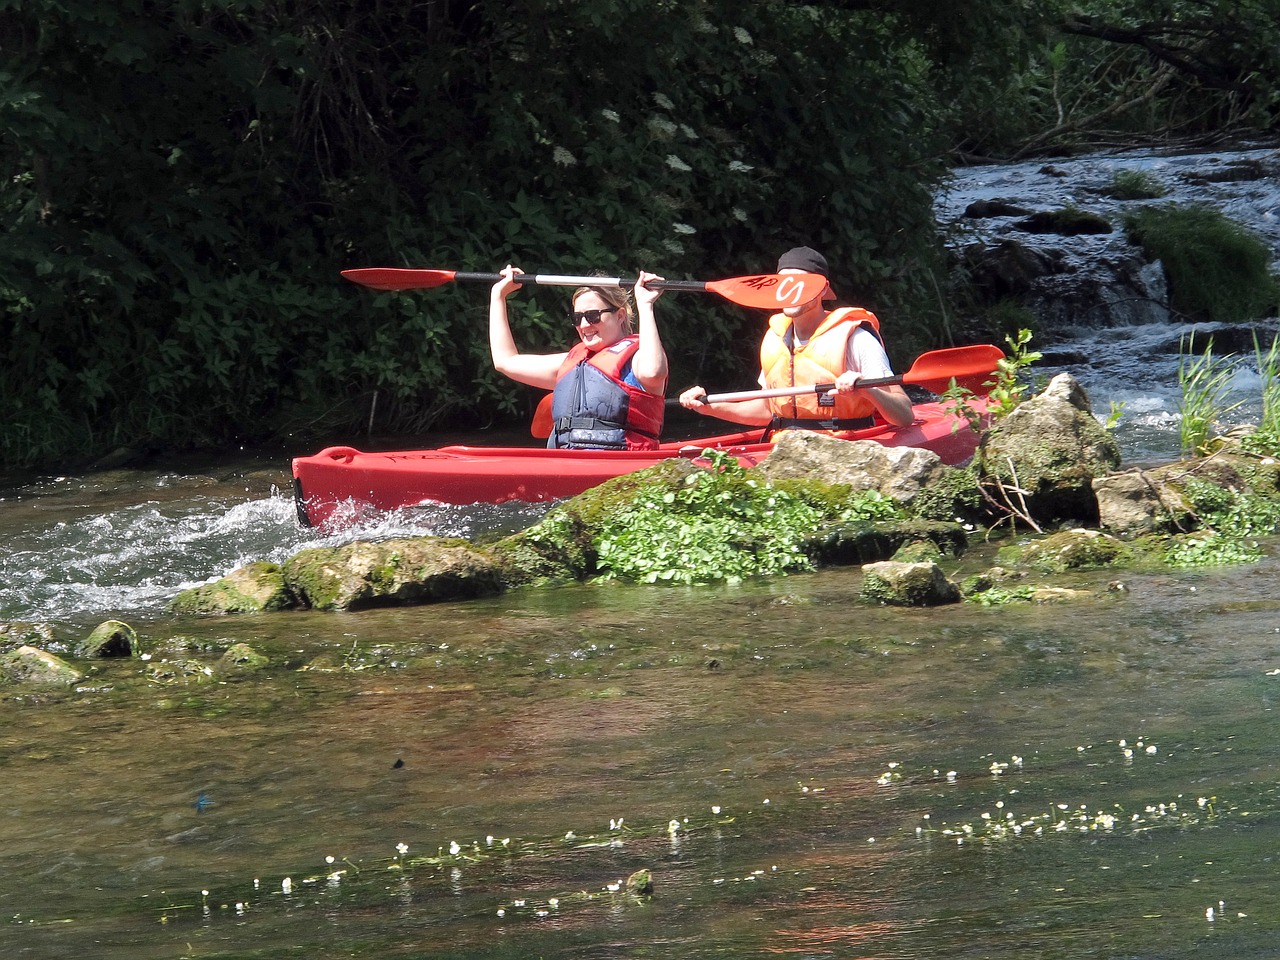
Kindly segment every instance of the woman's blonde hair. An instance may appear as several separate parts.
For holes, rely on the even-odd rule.
[[[610,286],[581,286],[574,290],[571,299],[571,303],[575,303],[580,296],[587,293],[594,293],[614,307],[622,311],[624,332],[630,333],[632,329],[633,306],[631,291],[620,287]]]

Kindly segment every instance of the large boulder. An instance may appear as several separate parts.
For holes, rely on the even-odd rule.
[[[340,610],[377,606],[445,601],[497,594],[501,589],[495,563],[463,541],[432,538],[394,539],[378,543],[356,542],[342,546],[305,549],[292,557],[282,567],[287,589],[304,605],[317,609]]]
[[[925,489],[938,480],[947,469],[937,454],[927,450],[908,447],[888,447],[871,440],[849,441],[810,431],[792,430],[777,435],[772,452],[756,468],[771,482],[794,478],[813,478],[829,484],[844,484],[856,491],[875,490],[904,504],[909,504]]]
[[[978,462],[985,486],[1041,523],[1069,519],[1091,526],[1098,523],[1098,507],[1091,481],[1116,470],[1120,463],[1120,450],[1113,436],[1093,417],[1087,396],[1077,381],[1068,374],[1058,374],[1041,394],[1022,403],[983,437],[978,450]]]

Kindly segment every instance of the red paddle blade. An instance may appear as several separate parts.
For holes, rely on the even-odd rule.
[[[996,372],[998,361],[1004,358],[1004,353],[998,346],[983,344],[930,351],[921,355],[903,376],[903,382],[918,385],[937,393],[945,392],[954,377],[958,385],[977,393],[987,393],[986,386]]]
[[[739,305],[755,309],[778,310],[802,305],[820,297],[827,288],[827,278],[818,274],[767,274],[706,282],[705,288]]]
[[[356,268],[341,271],[342,276],[350,281],[372,289],[383,291],[395,291],[432,288],[453,282],[457,271],[449,270],[395,268]]]
[[[552,407],[553,394],[547,394],[540,401],[533,416],[530,432],[533,437],[541,439],[549,438],[553,428]]]

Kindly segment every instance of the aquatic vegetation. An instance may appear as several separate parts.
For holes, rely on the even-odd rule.
[[[1236,490],[1195,478],[1185,480],[1184,492],[1198,513],[1203,529],[1193,534],[1172,538],[1163,546],[1161,557],[1168,565],[1185,568],[1257,562],[1264,555],[1256,538],[1273,535],[1280,526],[1280,501],[1272,496]]]
[[[1228,357],[1214,357],[1212,340],[1200,354],[1193,353],[1193,339],[1184,336],[1180,341],[1180,355],[1178,371],[1178,381],[1181,393],[1179,435],[1181,449],[1186,454],[1209,453],[1210,430],[1231,412],[1240,406],[1243,400],[1227,403],[1231,381],[1235,374],[1238,361]]]
[[[747,577],[811,570],[814,564],[804,544],[821,522],[879,518],[897,510],[890,500],[873,491],[845,498],[835,518],[790,490],[766,483],[738,464],[735,458],[714,450],[705,452],[711,468],[690,473],[674,488],[655,485],[638,489],[634,498],[617,515],[605,518],[594,540],[601,576],[647,583],[737,582]]]

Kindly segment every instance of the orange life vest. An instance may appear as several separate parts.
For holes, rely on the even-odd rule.
[[[547,444],[552,448],[641,450],[657,448],[665,413],[665,399],[624,380],[639,345],[639,337],[629,336],[592,354],[580,341],[571,349],[559,369],[552,402],[553,428]]]
[[[880,338],[880,324],[874,314],[860,307],[837,308],[827,315],[804,346],[794,346],[791,319],[780,313],[769,317],[769,327],[762,342],[760,353],[766,388],[772,388],[832,382],[846,370],[846,352],[849,339],[859,326],[865,326]],[[819,397],[813,393],[792,397],[770,398],[768,402],[775,417],[790,419],[840,420],[865,418],[873,414],[876,408],[861,392],[850,394],[836,394],[834,406],[819,406]]]

